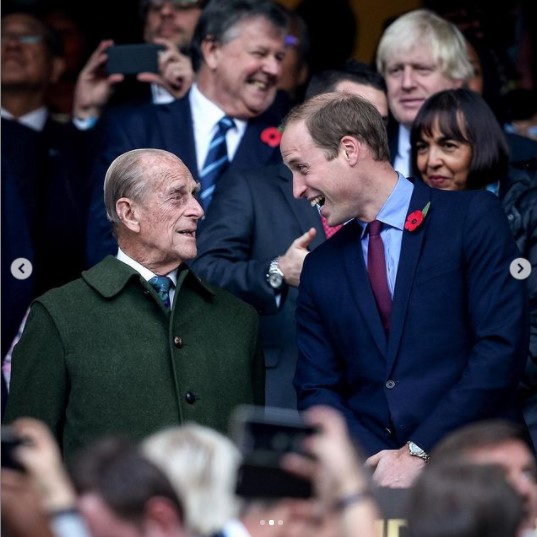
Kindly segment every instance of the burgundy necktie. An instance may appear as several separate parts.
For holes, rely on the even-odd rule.
[[[368,269],[369,277],[373,292],[386,334],[388,334],[390,326],[390,319],[392,302],[388,284],[383,241],[380,234],[382,223],[376,219],[368,225],[369,236],[368,253]]]
[[[327,239],[328,239],[334,234],[343,226],[342,224],[332,227],[328,225],[326,219],[321,215],[320,215],[323,228],[324,231]]]

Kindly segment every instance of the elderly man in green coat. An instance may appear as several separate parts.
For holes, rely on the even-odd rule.
[[[258,316],[254,309],[225,291],[206,284],[193,274],[184,262],[196,256],[196,227],[204,212],[195,197],[199,187],[182,161],[173,154],[158,149],[137,149],[120,155],[110,166],[106,175],[104,193],[108,217],[114,226],[119,248],[117,257],[110,256],[65,286],[49,291],[34,302],[23,334],[13,353],[11,381],[5,417],[7,423],[21,416],[31,416],[42,420],[52,429],[66,457],[103,435],[118,434],[138,439],[166,426],[192,420],[226,433],[230,413],[239,403],[264,404],[264,366],[258,338]]]

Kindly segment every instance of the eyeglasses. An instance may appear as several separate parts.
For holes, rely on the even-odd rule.
[[[43,35],[34,34],[20,34],[6,33],[2,33],[0,38],[2,43],[6,43],[10,40],[14,40],[21,44],[28,45],[34,45],[42,43],[44,39]]]
[[[147,7],[150,11],[157,12],[163,8],[165,4],[171,4],[174,10],[179,11],[186,10],[192,8],[203,8],[203,2],[199,0],[146,0],[145,3]]]

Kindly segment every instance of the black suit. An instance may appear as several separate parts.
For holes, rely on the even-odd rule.
[[[261,331],[266,367],[266,405],[296,408],[296,397],[292,382],[297,357],[295,319],[297,288],[289,287],[283,292],[281,307],[277,307],[274,292],[265,279],[272,258],[285,253],[292,241],[312,227],[316,228],[317,234],[310,246],[310,250],[325,240],[318,211],[305,200],[295,200],[292,193],[292,175],[285,165],[272,165],[265,168],[239,172],[228,172],[219,182],[198,239],[198,256],[192,265],[196,272],[214,284],[225,288],[255,307],[261,313]]]

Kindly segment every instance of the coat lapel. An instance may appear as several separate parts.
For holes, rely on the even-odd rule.
[[[387,341],[373,294],[363,256],[361,246],[361,227],[355,220],[345,225],[330,241],[339,241],[344,240],[345,247],[344,254],[344,264],[351,290],[358,308],[361,312],[367,328],[371,333],[380,353],[386,355]]]
[[[421,226],[411,232],[404,229],[395,287],[390,325],[390,330],[388,350],[388,367],[392,367],[399,347],[404,328],[405,319],[407,314],[410,294],[413,287],[418,262],[420,258],[424,238],[429,224],[431,211],[435,209],[431,206],[428,213]],[[417,179],[414,183],[414,190],[409,207],[409,214],[417,210],[422,210],[430,200],[430,189]]]

